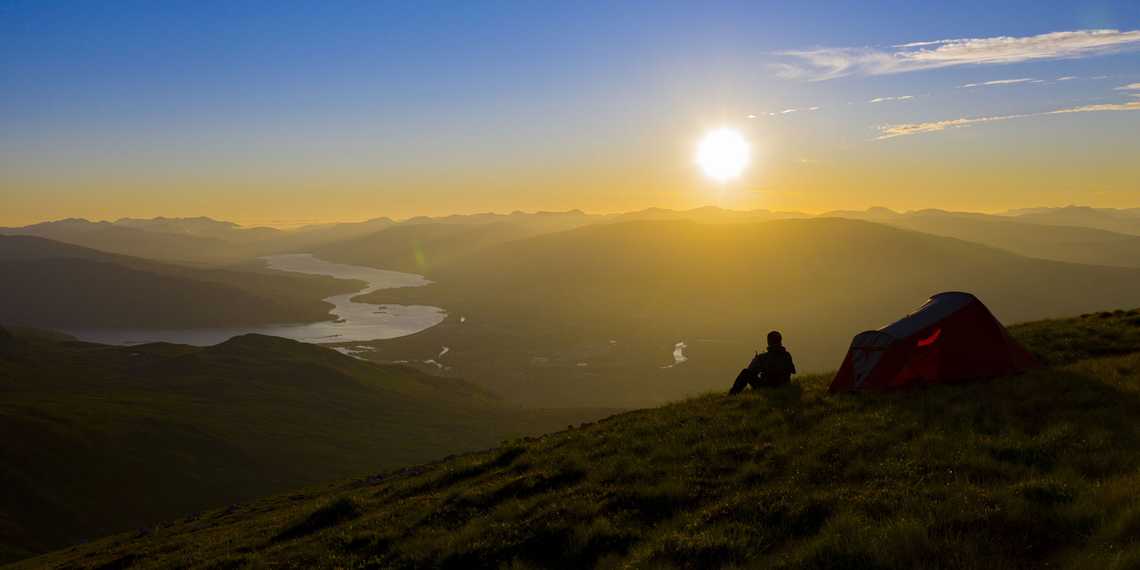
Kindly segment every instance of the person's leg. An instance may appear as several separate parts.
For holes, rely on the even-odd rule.
[[[746,368],[741,370],[741,371],[736,378],[732,387],[729,392],[730,395],[734,395],[740,393],[744,388],[744,387],[752,382],[755,375],[748,369]]]
[[[749,385],[754,389],[759,389],[766,386],[765,381],[759,374],[753,373],[749,379]]]

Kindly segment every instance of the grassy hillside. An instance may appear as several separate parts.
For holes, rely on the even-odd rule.
[[[198,511],[321,481],[416,463],[497,443],[501,438],[565,427],[568,422],[597,417],[600,411],[526,412],[500,405],[494,397],[463,381],[432,377],[401,366],[379,366],[350,358],[328,349],[272,337],[249,335],[207,348],[163,344],[117,347],[56,340],[43,334],[27,334],[17,329],[15,338],[0,335],[0,497],[0,550],[36,552]]]
[[[431,358],[443,345],[450,348],[443,361],[454,373],[509,397],[533,404],[564,403],[629,406],[650,405],[721,387],[746,363],[769,329],[781,329],[802,371],[834,369],[855,333],[894,321],[940,290],[965,290],[976,294],[1006,323],[1140,304],[1140,269],[1087,266],[1032,259],[971,243],[850,219],[815,219],[733,224],[704,224],[688,222],[635,222],[598,225],[501,244],[427,271],[436,284],[423,288],[377,292],[363,298],[371,302],[417,302],[445,307],[451,315],[446,323],[410,337],[373,343],[370,357],[386,360]],[[677,342],[685,342],[686,363],[669,368]]]
[[[270,272],[258,268],[234,269],[204,269],[173,265],[112,254],[35,237],[21,236],[0,236],[0,272],[5,276],[0,282],[0,322],[62,328],[123,327],[151,327],[164,328],[319,321],[328,319],[331,306],[320,299],[333,295],[360,289],[356,283],[328,278]]]
[[[1016,326],[1012,332],[1052,367],[1017,377],[884,394],[826,395],[827,375],[802,378],[791,388],[733,397],[710,395],[662,407],[623,414],[548,436],[515,440],[496,449],[211,511],[58,552],[17,566],[30,568],[301,567],[580,568],[584,567],[967,568],[1136,568],[1140,558],[1140,357],[1140,310]]]

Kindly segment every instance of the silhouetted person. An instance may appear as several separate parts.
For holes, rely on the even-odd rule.
[[[748,367],[742,370],[737,377],[731,389],[729,394],[738,394],[749,384],[754,390],[763,387],[778,387],[790,384],[791,377],[796,371],[792,357],[782,344],[782,335],[777,331],[770,331],[767,336],[767,351],[755,355]]]

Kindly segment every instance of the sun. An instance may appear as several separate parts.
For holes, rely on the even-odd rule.
[[[707,133],[698,144],[696,162],[708,177],[718,182],[723,183],[740,176],[749,163],[750,157],[750,146],[746,139],[737,130],[729,128],[719,128]]]

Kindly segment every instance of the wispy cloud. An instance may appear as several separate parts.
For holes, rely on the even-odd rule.
[[[959,86],[962,88],[972,88],[986,86],[994,86],[1009,85],[1027,83],[1043,83],[1043,80],[1031,78],[1018,78],[1016,79],[1010,79],[994,80],[977,83],[970,83]]]
[[[914,95],[905,95],[901,96],[895,96],[877,97],[869,101],[869,103],[877,103],[893,101],[902,101],[914,99]]]
[[[1055,79],[1056,82],[1068,81],[1072,80],[1077,79],[1077,76],[1063,76]]]
[[[788,115],[799,112],[811,112],[820,110],[821,106],[812,106],[810,107],[796,108],[794,107],[788,108],[778,111],[762,112],[758,114],[761,116],[765,115],[770,117],[774,117],[782,115]],[[750,114],[746,116],[750,119],[755,119],[758,115],[754,114]]]
[[[879,127],[880,134],[875,140],[880,140],[904,136],[936,132],[978,124],[1033,117],[1063,114],[1112,111],[1135,111],[1140,110],[1140,101],[1131,101],[1122,103],[1097,104],[1058,109],[1044,112],[978,117],[969,117],[918,123],[907,123],[883,125]]]
[[[1117,90],[1140,90],[1140,82],[1136,82],[1138,83],[1133,83],[1114,88]]]
[[[775,72],[782,77],[825,80],[852,75],[885,75],[964,65],[1007,64],[1034,60],[1075,58],[1112,53],[1140,48],[1140,30],[1124,31],[1109,29],[1094,29],[1056,32],[1020,37],[1002,36],[982,38],[967,38],[912,42],[884,48],[826,48],[785,51],[780,54],[796,59],[798,63],[779,63],[774,66]]]

